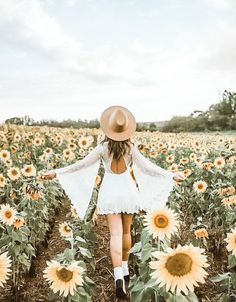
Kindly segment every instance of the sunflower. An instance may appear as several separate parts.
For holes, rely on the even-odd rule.
[[[101,176],[99,175],[97,175],[95,181],[95,186],[98,186],[100,184],[101,180]]]
[[[224,167],[225,163],[225,162],[224,158],[220,157],[217,157],[214,161],[215,168],[216,167],[220,169]]]
[[[1,159],[4,163],[5,162],[10,159],[10,152],[7,150],[1,150],[0,153],[0,161]]]
[[[11,271],[11,269],[9,268],[11,265],[12,260],[11,260],[9,256],[7,256],[7,252],[5,252],[0,255],[0,286],[3,287],[3,283],[6,283],[6,279],[7,280],[9,279],[9,275]]]
[[[148,212],[145,216],[144,221],[144,226],[146,226],[146,228],[149,234],[151,234],[154,238],[158,237],[162,241],[165,237],[170,238],[172,234],[176,232],[179,225],[179,223],[177,219],[177,215],[174,211],[167,207],[163,207],[165,208],[157,209],[158,210]]]
[[[191,175],[192,174],[192,170],[190,169],[185,169],[183,172],[185,177],[187,177]]]
[[[68,149],[68,148],[64,150],[63,153],[63,158],[66,160],[72,160],[76,157],[75,156],[74,152],[70,149]]]
[[[200,180],[200,181],[195,182],[193,185],[194,190],[198,193],[202,193],[206,191],[207,187],[207,183],[204,181]]]
[[[185,165],[188,163],[189,163],[189,159],[185,157],[186,158],[181,158],[180,160],[180,164]]]
[[[71,142],[72,143],[69,143],[67,147],[69,147],[67,148],[73,151],[76,150],[77,146],[76,144]]]
[[[81,138],[80,136],[78,143],[80,148],[85,149],[86,149],[90,146],[90,142],[88,138],[84,136],[82,136]]]
[[[234,195],[232,196],[226,197],[222,199],[222,203],[227,206],[232,206],[230,205],[236,204],[236,195]]]
[[[64,222],[60,224],[59,227],[59,231],[62,237],[72,237],[73,233],[71,228],[69,226],[67,222]]]
[[[172,163],[171,166],[168,167],[168,170],[172,172],[177,172],[178,170],[178,165],[176,163]]]
[[[14,227],[17,229],[18,229],[24,225],[25,223],[25,221],[23,217],[18,217],[18,219],[17,217],[13,223]]]
[[[203,283],[205,282],[204,278],[209,274],[203,268],[209,266],[205,255],[201,255],[204,249],[191,245],[182,246],[178,245],[176,249],[167,248],[166,252],[157,251],[152,253],[152,257],[153,256],[159,260],[155,261],[150,261],[149,264],[150,268],[155,270],[151,274],[152,278],[157,280],[155,282],[161,286],[166,286],[166,291],[170,291],[174,293],[176,289],[176,294],[179,295],[181,291],[187,295],[188,291],[193,292],[194,290],[194,286],[198,286],[198,282]]]
[[[168,163],[172,163],[174,161],[175,157],[173,154],[169,154],[166,158],[166,160]]]
[[[12,225],[16,217],[16,210],[13,208],[9,206],[11,205],[7,204],[5,205],[1,205],[0,214],[0,219],[1,219],[3,223],[5,223],[9,225]]]
[[[19,168],[17,167],[11,167],[7,172],[7,174],[11,180],[18,180],[16,179],[20,178],[21,174]]]
[[[4,174],[0,174],[0,187],[3,187],[1,188],[5,187],[6,183],[6,180],[4,176],[2,175]]]
[[[236,226],[235,228],[231,230],[231,233],[227,233],[227,238],[224,240],[229,244],[226,247],[226,248],[229,252],[233,252],[232,253],[236,258]]]
[[[43,152],[43,154],[47,157],[49,157],[54,153],[52,148],[47,147]]]
[[[206,229],[205,228],[201,228],[196,230],[195,231],[194,233],[196,238],[203,238],[207,237],[208,239],[208,233]]]
[[[33,145],[38,146],[42,145],[42,139],[40,137],[36,137],[33,141]]]
[[[50,286],[54,293],[60,291],[60,295],[62,292],[64,297],[67,297],[69,293],[73,296],[76,288],[76,285],[83,285],[83,279],[82,275],[85,271],[84,268],[78,265],[78,261],[73,261],[71,264],[67,265],[63,265],[56,261],[52,260],[53,261],[47,261],[47,266],[45,270],[42,272],[44,273],[43,277],[51,284]]]
[[[29,164],[31,165],[24,165],[24,166],[21,170],[22,173],[25,177],[36,176],[36,168],[32,165],[34,164]]]

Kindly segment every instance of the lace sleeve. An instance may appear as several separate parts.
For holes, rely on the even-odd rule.
[[[132,145],[131,149],[133,161],[136,165],[142,172],[151,176],[170,176],[174,177],[175,175],[175,173],[171,172],[156,165],[152,162],[147,159],[138,149],[138,148]]]
[[[65,167],[52,170],[48,171],[47,173],[55,172],[58,175],[70,173],[75,172],[82,169],[90,166],[94,164],[100,160],[101,159],[102,151],[102,145],[97,145],[89,154],[82,159],[76,162],[75,163]]]

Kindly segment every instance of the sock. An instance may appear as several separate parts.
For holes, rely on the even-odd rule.
[[[124,276],[129,275],[128,261],[122,261],[122,265],[123,273]]]
[[[115,284],[117,279],[122,279],[123,281],[123,290],[126,294],[125,284],[124,286],[125,281],[124,283],[123,271],[122,267],[117,267],[113,268],[114,272],[114,276],[115,282]]]

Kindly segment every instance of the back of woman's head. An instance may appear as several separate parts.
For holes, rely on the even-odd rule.
[[[102,145],[104,142],[108,142],[108,147],[109,155],[113,154],[113,158],[117,160],[119,160],[121,156],[122,156],[128,152],[129,152],[131,148],[130,144],[133,144],[130,139],[130,138],[126,140],[122,141],[117,141],[113,140],[110,138],[106,136],[105,136],[104,140],[101,141]]]

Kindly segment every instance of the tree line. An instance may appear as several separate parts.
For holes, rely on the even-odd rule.
[[[214,131],[227,130],[236,130],[236,93],[225,90],[222,96],[222,100],[218,103],[212,105],[205,111],[196,110],[187,116],[173,116],[169,121],[163,122],[142,122],[137,123],[137,131],[151,131],[174,132]],[[49,120],[43,119],[39,121],[36,121],[28,116],[22,117],[13,117],[5,120],[5,124],[12,124],[36,126],[45,126],[66,128],[70,127],[75,128],[99,128],[100,124],[98,119],[90,120],[84,119],[86,120],[78,119],[79,120],[66,119],[61,121],[53,120],[54,119]]]

